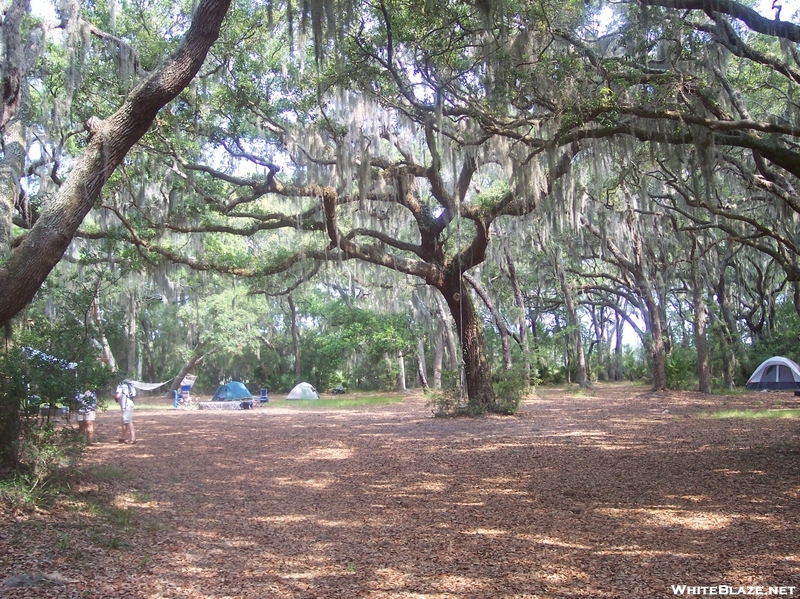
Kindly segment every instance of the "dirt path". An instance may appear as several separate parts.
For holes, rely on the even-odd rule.
[[[794,596],[800,596],[800,430],[799,420],[721,420],[702,417],[701,412],[739,405],[798,407],[790,394],[757,394],[726,401],[690,393],[655,395],[633,386],[599,386],[591,397],[551,389],[525,404],[516,418],[433,419],[423,400],[411,397],[400,404],[349,411],[300,411],[275,407],[235,412],[137,411],[139,443],[133,446],[115,444],[117,413],[103,414],[97,424],[107,441],[91,448],[88,458],[115,493],[117,528],[106,531],[103,543],[75,526],[88,515],[77,506],[68,523],[45,520],[52,548],[25,549],[35,556],[23,559],[17,554],[34,540],[4,524],[0,538],[0,580],[23,568],[60,572],[75,582],[47,589],[7,589],[7,597],[111,597],[224,599],[231,598],[461,598],[676,597],[673,585],[730,586],[794,587]],[[88,485],[86,495],[103,490]]]

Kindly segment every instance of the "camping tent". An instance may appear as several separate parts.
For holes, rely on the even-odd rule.
[[[319,395],[313,386],[306,382],[301,382],[294,387],[287,396],[287,400],[296,399],[318,399]]]
[[[796,389],[800,389],[800,368],[797,363],[787,358],[776,356],[764,361],[754,372],[746,384],[746,388],[756,390]]]
[[[218,387],[213,396],[211,401],[225,401],[246,399],[248,400],[252,399],[252,395],[242,382],[232,381]]]

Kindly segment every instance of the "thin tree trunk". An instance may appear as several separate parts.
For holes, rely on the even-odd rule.
[[[624,364],[623,341],[624,321],[620,315],[615,312],[615,340],[613,377],[615,381],[622,381],[624,378]]]
[[[397,359],[398,357],[398,366],[399,370],[398,381],[398,390],[404,392],[407,390],[406,381],[406,376],[405,361],[403,352],[398,352]]]
[[[516,272],[516,268],[513,261],[508,247],[505,247],[505,254],[507,269],[507,274],[512,287],[513,292],[518,315],[517,319],[520,343],[524,364],[525,381],[528,386],[531,384],[531,367],[530,350],[528,338],[528,327],[526,317],[526,308]]]
[[[706,328],[707,314],[704,298],[704,293],[705,286],[699,271],[699,259],[696,254],[698,250],[697,239],[693,244],[691,261],[693,296],[694,326],[694,339],[697,352],[697,370],[699,391],[706,394],[711,393],[711,379]]]
[[[294,360],[295,380],[295,384],[302,382],[302,366],[300,354],[299,339],[297,323],[297,314],[295,305],[291,293],[287,296],[290,309],[291,324],[292,342]]]
[[[147,375],[147,380],[156,380],[155,355],[153,341],[152,326],[145,310],[142,322],[142,331],[144,339],[143,348],[143,352],[146,356],[145,363],[145,368]]]
[[[450,325],[450,319],[446,305],[439,294],[434,294],[443,328],[442,329],[446,346],[448,358],[448,368],[453,371],[459,369],[459,359],[457,345],[453,331]]]
[[[797,281],[793,281],[793,300],[795,311],[800,317],[800,281],[795,280]]]
[[[667,389],[666,368],[666,356],[662,324],[658,307],[655,303],[654,299],[645,292],[648,297],[644,298],[647,306],[646,323],[649,334],[650,347],[649,347],[652,363],[652,369],[653,387],[655,391],[662,391]]]
[[[433,367],[432,388],[438,390],[442,388],[442,375],[444,359],[444,334],[441,328],[437,328],[434,336],[433,359]]]
[[[127,370],[126,370],[128,377],[135,378],[137,371],[137,325],[138,315],[136,295],[132,289],[129,293],[128,320],[128,326],[127,339],[128,343]]]
[[[118,369],[117,364],[109,343],[106,337],[98,298],[96,294],[92,300],[90,310],[92,319],[97,329],[101,351],[100,360],[108,366],[113,372]]]
[[[586,364],[581,327],[574,301],[571,287],[567,281],[563,266],[560,248],[556,248],[553,261],[555,270],[563,296],[566,311],[568,332],[567,337],[573,343],[571,343],[577,363],[577,383],[582,388],[586,388],[588,384],[587,379]]]
[[[736,329],[726,285],[725,274],[730,252],[723,262],[715,290],[720,311],[722,317],[717,327],[720,333],[720,347],[722,352],[723,372],[723,385],[725,389],[733,389],[735,385],[735,373],[736,363],[735,352],[736,344],[734,336]]]
[[[427,368],[425,358],[424,338],[421,336],[417,338],[417,347],[416,354],[418,378],[419,383],[426,392],[429,388],[427,373]]]

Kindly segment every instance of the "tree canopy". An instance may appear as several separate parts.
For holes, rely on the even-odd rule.
[[[59,3],[55,22],[32,14],[26,1],[4,5],[0,263],[0,321],[15,323],[48,276],[62,284],[77,272],[98,282],[85,308],[88,337],[109,355],[125,353],[129,372],[150,363],[154,379],[205,358],[208,378],[255,377],[282,385],[313,373],[319,386],[351,379],[390,386],[412,355],[418,383],[440,382],[442,369],[460,372],[468,403],[481,410],[496,407],[496,382],[520,365],[527,383],[558,373],[581,384],[639,373],[623,342],[624,329],[640,337],[649,378],[657,389],[697,382],[701,390],[736,384],[751,365],[742,348],[781,347],[800,313],[798,97],[800,25],[778,5],[765,15],[744,4],[725,1],[640,0],[609,5],[589,2],[343,2],[203,1],[195,6],[166,3]],[[180,337],[180,349],[161,361],[157,357],[170,336]],[[103,318],[102,310],[119,312],[118,323]]]

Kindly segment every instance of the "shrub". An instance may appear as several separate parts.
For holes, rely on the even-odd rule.
[[[488,411],[499,414],[510,415],[515,413],[528,390],[528,386],[524,373],[516,371],[505,372],[492,383],[495,395],[495,402],[488,406],[470,401],[460,383],[458,372],[451,372],[443,373],[442,389],[432,394],[428,405],[433,407],[434,415],[438,417],[469,416],[479,416]]]
[[[493,412],[506,415],[511,415],[515,414],[528,391],[529,387],[524,372],[517,370],[514,370],[503,373],[501,377],[493,383],[493,386],[496,398],[494,405],[490,406],[490,410]]]
[[[433,409],[433,412],[436,417],[450,417],[454,416],[467,415],[467,399],[460,382],[459,371],[446,371],[442,373],[442,388],[432,393],[427,405]]]
[[[19,469],[9,472],[10,476],[0,483],[0,499],[18,509],[36,506],[53,488],[57,488],[62,474],[75,468],[85,448],[85,442],[76,429],[69,427],[56,428],[50,423],[43,425],[26,423],[18,445]]]
[[[665,364],[665,371],[668,389],[677,390],[686,390],[690,388],[695,384],[696,380],[697,355],[694,349],[678,346],[667,356]]]

